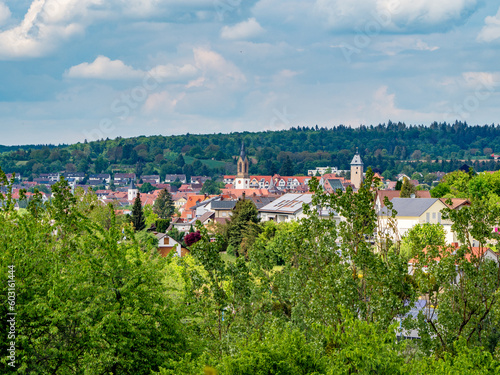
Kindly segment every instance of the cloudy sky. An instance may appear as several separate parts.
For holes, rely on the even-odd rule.
[[[391,121],[404,121],[409,124],[428,124],[433,121],[464,120],[471,124],[500,123],[500,4],[493,0],[98,0],[0,0],[0,144],[57,143],[141,135],[227,132],[247,130],[276,130],[298,125],[332,126],[342,124],[354,126]]]

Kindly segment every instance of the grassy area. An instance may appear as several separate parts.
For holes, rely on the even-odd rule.
[[[23,166],[27,164],[29,162],[27,161],[16,161],[16,166]]]

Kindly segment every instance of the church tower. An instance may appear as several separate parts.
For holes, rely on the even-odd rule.
[[[129,186],[127,191],[128,193],[128,201],[134,201],[137,196],[139,191],[132,180]]]
[[[237,175],[234,181],[234,189],[246,189],[250,188],[249,164],[249,162],[245,150],[243,142],[241,148],[241,149],[237,164]]]
[[[363,161],[362,161],[358,151],[358,148],[356,148],[356,153],[350,165],[351,165],[351,182],[357,190],[358,189],[359,189],[364,179],[364,166]]]

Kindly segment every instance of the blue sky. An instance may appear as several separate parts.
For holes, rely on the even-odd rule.
[[[428,124],[433,121],[466,121],[471,124],[500,123],[500,3],[490,0],[119,0],[0,0],[0,144],[65,143],[119,136],[276,130],[298,125],[320,126],[376,124],[390,120],[416,124]]]

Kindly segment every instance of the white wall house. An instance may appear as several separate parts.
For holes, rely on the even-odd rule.
[[[397,233],[393,233],[394,240],[399,240],[411,229],[416,225],[425,223],[438,224],[442,225],[446,235],[446,243],[449,244],[456,242],[456,237],[451,228],[452,222],[448,220],[444,220],[440,211],[447,207],[440,199],[434,198],[394,198],[391,202],[393,205],[393,210],[397,212],[396,216],[397,224]],[[383,207],[378,214],[381,227],[386,228],[388,218],[390,214],[387,207]]]

